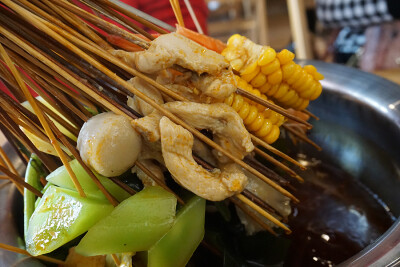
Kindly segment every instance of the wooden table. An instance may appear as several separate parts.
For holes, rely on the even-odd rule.
[[[385,78],[398,84],[400,84],[400,68],[395,68],[393,69],[382,70],[374,71],[373,73],[384,78]]]

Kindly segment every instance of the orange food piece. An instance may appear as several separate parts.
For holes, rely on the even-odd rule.
[[[178,25],[176,25],[176,31],[177,33],[182,35],[203,46],[218,53],[220,53],[226,48],[226,44],[221,41],[211,37],[201,34]]]

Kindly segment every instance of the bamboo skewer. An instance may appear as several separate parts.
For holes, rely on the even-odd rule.
[[[73,25],[78,26],[78,22],[72,19],[71,17],[75,16],[74,18],[81,19],[73,14],[69,14],[69,16],[52,4],[47,1],[46,5],[43,4],[35,0],[33,2],[36,4],[33,4],[25,0],[19,0],[19,2],[30,9],[38,15],[46,19],[50,22],[68,31],[84,41],[85,41],[94,45],[98,45],[105,48],[110,48],[111,46],[91,30],[83,26],[79,25],[79,29],[83,31],[90,39],[79,33],[75,30],[71,28],[66,25],[60,20],[51,15],[50,12],[59,15]],[[40,3],[42,7],[35,6]],[[45,5],[46,9],[44,9]]]
[[[15,168],[10,159],[5,152],[1,146],[0,147],[0,155],[1,157],[5,162],[7,166],[14,174],[18,175],[18,171]]]
[[[119,13],[115,11],[108,6],[100,3],[94,3],[93,1],[85,0],[79,0],[79,1],[84,3],[89,6],[93,9],[107,17],[113,19],[119,23],[132,31],[136,32],[142,35],[151,40],[155,39],[154,38],[153,36],[135,24],[128,20],[123,16]]]
[[[39,197],[42,197],[43,194],[35,188],[29,184],[25,182],[23,178],[15,174],[10,171],[5,167],[0,164],[0,171],[7,175],[10,179],[13,182],[21,185]]]
[[[295,178],[300,182],[304,182],[304,179],[291,169],[271,156],[266,153],[260,149],[256,147],[255,147],[254,151],[265,159],[269,161],[275,165],[282,169],[288,173],[293,177]]]
[[[16,109],[6,101],[4,102],[0,101],[1,102],[2,102],[9,111],[9,115],[11,119],[12,119],[25,130],[36,136],[38,138],[47,143],[51,146],[51,142],[50,140],[46,134],[45,130],[38,126],[35,122],[37,121],[36,117],[35,118],[36,120],[34,121],[27,117],[24,117],[25,113],[23,113],[23,109]],[[62,150],[68,152],[65,147],[62,147]],[[40,105],[39,101],[37,105]],[[68,155],[65,156],[68,157]]]
[[[111,254],[111,256],[116,266],[120,266],[121,263],[119,259],[116,254]]]
[[[118,201],[111,195],[99,180],[94,174],[92,170],[85,164],[76,148],[69,143],[69,142],[61,132],[47,116],[45,117],[48,123],[57,136],[61,141],[69,150],[72,154],[78,161],[99,189],[115,208],[118,204]]]
[[[137,45],[138,45],[144,48],[148,48],[148,44],[144,40],[139,37],[124,30],[123,30],[117,26],[99,18],[90,13],[78,8],[70,3],[63,0],[50,0],[55,4],[64,8],[68,10],[76,15],[80,16],[85,19],[106,31],[110,33],[120,35]]]
[[[307,169],[300,163],[291,157],[277,149],[265,142],[259,138],[253,135],[251,135],[252,141],[258,145],[260,145],[271,152],[292,163],[296,165],[302,169],[303,170]]]
[[[65,157],[63,152],[57,141],[44,116],[45,116],[28,90],[19,73],[6,52],[3,46],[0,43],[0,53],[7,64],[13,74],[25,96],[35,111],[53,146],[67,170],[78,192],[82,197],[87,197],[83,190],[70,166],[67,158]]]
[[[236,163],[267,183],[284,195],[292,199],[293,201],[298,202],[298,199],[289,192],[273,182],[262,174],[228,152],[195,129],[186,123],[164,108],[160,106],[151,99],[124,80],[119,77],[114,73],[110,71],[98,62],[59,35],[57,34],[41,22],[39,18],[17,5],[16,5],[8,0],[3,0],[1,1],[11,8],[22,16],[25,16],[31,23],[51,36],[56,40],[65,45],[72,51],[81,57],[111,78],[126,88],[166,116],[176,123],[182,126],[188,130],[198,138],[210,146],[219,151]]]
[[[6,176],[5,175],[6,179],[8,179],[13,182],[18,190],[21,194],[22,195],[24,195],[24,191],[23,186],[20,186],[22,185],[14,181],[15,180],[9,177],[10,176]],[[7,163],[2,159],[4,158],[0,158],[0,166],[4,167],[2,168],[6,168],[8,167],[9,171],[10,169],[7,165],[6,167]],[[15,175],[19,177],[19,174],[18,173],[14,173]]]
[[[291,231],[287,226],[282,223],[277,219],[263,209],[261,208],[246,197],[245,196],[241,194],[239,194],[235,195],[235,197],[247,205],[252,208],[259,213],[272,222],[276,225],[280,227],[285,230],[286,233],[290,235]]]
[[[137,91],[136,93],[134,87],[131,88],[129,88],[131,91],[137,95],[138,95]],[[117,79],[120,77],[111,76],[115,79],[119,81],[117,82],[121,82]],[[175,119],[176,121],[174,122],[178,122],[179,124],[183,123],[178,120],[180,119]],[[170,119],[174,120],[173,117],[174,115],[172,114],[167,114],[166,112],[166,115],[170,115],[170,116],[172,115],[172,118]],[[197,131],[193,129],[195,136],[196,135],[195,131]],[[93,97],[97,100],[98,97]],[[64,44],[66,43],[64,42],[60,42]],[[203,141],[207,143],[207,142],[203,140]],[[55,37],[53,36],[52,36],[53,38]],[[102,71],[104,70],[102,69],[101,69]],[[149,103],[150,105],[152,104],[150,103]],[[154,107],[154,108],[158,109],[155,107]],[[100,66],[102,65],[97,65]],[[121,83],[123,84],[122,81]],[[142,96],[141,98],[143,99]],[[191,130],[192,130],[192,129],[188,129]],[[227,156],[229,157],[228,154]],[[238,164],[240,165],[239,162]],[[55,39],[57,39],[56,37]],[[81,54],[80,56],[82,56]],[[92,96],[94,96],[93,94]],[[199,132],[198,134],[200,134]],[[224,153],[223,151],[222,153]],[[254,171],[256,171],[255,169]]]
[[[76,27],[78,29],[90,39],[98,45],[104,49],[112,49],[112,46],[110,45],[105,41],[96,33],[85,23],[77,16],[71,12],[66,10],[63,10],[60,8],[51,3],[50,1],[44,0],[44,2],[64,19],[72,25]]]
[[[45,261],[57,264],[62,266],[63,264],[64,266],[65,262],[57,259],[52,258],[47,256],[43,256],[43,255],[35,257],[31,255],[25,250],[12,246],[6,244],[0,243],[0,248],[6,250],[17,253],[25,255]]]
[[[184,2],[194,23],[197,30],[199,34],[204,34],[204,33],[194,11],[193,10],[192,6],[189,0],[184,0]]]
[[[264,229],[275,236],[278,236],[274,230],[264,222],[257,216],[252,212],[247,209],[246,206],[244,206],[242,202],[239,201],[235,198],[233,197],[229,199],[238,207],[238,208],[252,219]]]
[[[288,126],[284,124],[282,126],[290,133],[294,135],[294,136],[307,143],[311,145],[317,149],[318,151],[322,151],[322,148],[314,142],[308,138],[305,134],[299,132],[291,127]]]
[[[271,103],[261,98],[260,98],[245,90],[240,88],[237,88],[236,93],[240,95],[244,96],[249,99],[270,109],[278,113],[283,115],[288,118],[305,125],[310,129],[313,128],[311,124],[289,113],[284,109],[277,105]]]
[[[111,177],[112,178],[108,178],[112,181],[117,185],[119,186],[123,189],[128,193],[131,195],[137,194],[136,193],[136,191],[132,188],[117,178]]]
[[[174,27],[171,26],[153,17],[122,2],[113,0],[98,0],[98,2],[102,3],[110,7],[132,19],[157,32],[163,34],[168,33],[164,28],[170,31],[175,31]]]
[[[13,183],[9,180],[9,181],[4,182],[0,184],[0,190],[7,186],[12,184]],[[6,178],[0,178],[3,179],[10,179],[6,176]]]
[[[37,102],[41,109],[42,109],[60,124],[70,132],[76,136],[78,135],[79,131],[77,128],[73,127],[70,123],[66,121],[62,118],[56,113],[50,109],[45,105],[39,101]],[[1,98],[2,99],[10,104],[12,104],[16,109],[17,107],[18,111],[27,117],[33,122],[37,124],[41,123],[37,120],[37,117],[27,109],[21,105],[14,103],[7,95],[2,92],[0,92],[0,102],[2,101]],[[31,88],[36,86],[36,85],[32,83],[29,79],[23,79],[29,84]]]
[[[110,110],[117,114],[123,115],[129,118],[132,118],[106,100],[104,96],[101,96],[82,83],[81,81],[74,77],[68,72],[61,67],[45,57],[30,46],[25,43],[17,37],[7,30],[0,25],[0,31],[5,35],[12,41],[31,54],[46,65],[51,68],[66,79],[71,83],[76,85],[79,88],[86,93],[92,98],[96,99],[98,102],[106,107]]]
[[[160,186],[164,189],[168,191],[173,194],[177,199],[179,203],[183,205],[185,204],[183,200],[164,183],[155,175],[148,169],[147,170],[146,166],[139,161],[136,161],[135,164],[141,170],[152,179]]]
[[[28,149],[33,153],[35,153],[40,159],[44,164],[49,171],[53,171],[58,167],[56,163],[50,158],[42,152],[38,150],[34,144],[29,140],[18,126],[12,120],[4,110],[0,107],[0,119],[2,116],[2,123],[0,124],[0,128],[3,132],[7,130],[11,133]]]
[[[184,27],[184,22],[183,20],[181,11],[179,6],[179,2],[177,3],[178,2],[174,0],[170,0],[170,4],[173,10],[175,17],[177,21],[180,26]]]
[[[308,110],[307,109],[303,109],[305,110],[302,110],[302,112],[317,120],[319,120],[319,117],[314,114]]]

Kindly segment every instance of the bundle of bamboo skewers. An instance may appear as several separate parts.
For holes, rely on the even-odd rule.
[[[60,165],[57,159],[38,150],[26,133],[53,147],[58,157],[66,168],[77,190],[82,197],[86,196],[69,164],[72,158],[77,159],[113,206],[118,206],[118,201],[106,190],[89,167],[85,164],[76,148],[76,139],[83,124],[93,115],[90,111],[110,111],[134,120],[142,116],[126,104],[126,97],[136,95],[172,121],[188,130],[196,137],[295,202],[299,202],[297,198],[284,188],[290,187],[289,182],[267,168],[260,168],[260,163],[254,158],[238,159],[199,131],[154,101],[127,82],[132,76],[139,77],[155,87],[164,95],[179,101],[188,101],[183,97],[158,83],[146,74],[140,72],[108,52],[114,46],[105,40],[105,35],[113,34],[146,50],[149,46],[148,39],[153,40],[153,36],[131,22],[127,17],[161,34],[168,32],[147,19],[124,8],[115,1],[100,1],[80,0],[97,12],[113,20],[125,28],[123,29],[81,9],[77,6],[65,0],[0,0],[4,6],[0,8],[0,78],[14,98],[0,91],[0,129],[7,137],[9,142],[17,147],[23,146],[32,153],[36,154],[50,173]],[[290,230],[281,220],[283,219],[277,211],[249,191],[245,190],[229,199],[245,212],[266,230],[274,234],[274,230],[248,211],[249,207],[290,234]],[[43,194],[25,182],[15,169],[4,151],[0,149],[1,158],[5,161],[0,161],[1,178],[12,181],[21,193],[28,189],[41,198]],[[308,123],[284,109],[238,87],[236,93],[285,116],[297,125],[308,129],[313,127]],[[277,166],[299,181],[304,181],[297,173],[261,149],[255,148],[256,154]],[[291,163],[304,168],[300,163],[253,135],[251,140],[257,145]],[[288,124],[284,128],[297,138],[307,142],[318,148],[305,134]],[[136,166],[149,176],[167,191],[173,192],[142,164],[137,161]],[[116,178],[110,178],[117,184],[131,194],[136,192]],[[178,1],[171,1],[177,18],[181,21]],[[51,108],[34,98],[29,88],[50,104]],[[26,254],[24,251],[0,243],[0,248]],[[206,169],[214,168],[199,157],[195,157],[196,161]],[[19,104],[27,100],[33,108],[33,112]],[[60,125],[69,131],[72,135],[64,135],[55,124]],[[61,264],[61,262],[47,257],[41,258]],[[174,193],[179,202],[184,202]],[[21,157],[27,162],[21,152]]]

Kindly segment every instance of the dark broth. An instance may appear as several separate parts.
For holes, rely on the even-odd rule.
[[[395,219],[388,209],[379,198],[358,181],[343,171],[335,167],[318,162],[308,162],[308,171],[301,173],[307,182],[297,185],[295,195],[300,199],[300,203],[295,206],[289,220],[289,224],[293,232],[289,237],[292,242],[288,254],[288,258],[284,266],[331,266],[347,259],[360,251],[379,237],[392,225]]]

